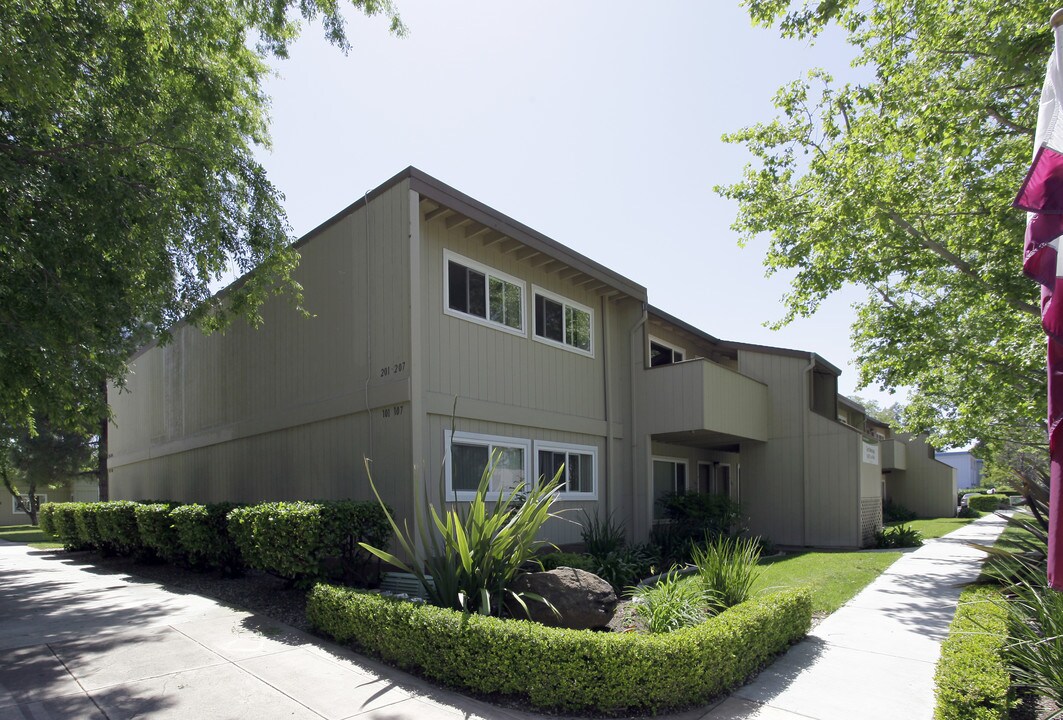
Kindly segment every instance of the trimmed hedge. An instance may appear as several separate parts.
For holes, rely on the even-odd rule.
[[[81,540],[76,522],[74,510],[81,503],[66,502],[62,503],[46,503],[42,505],[38,515],[41,528],[63,543],[65,549],[69,551],[86,549],[87,547]]]
[[[233,503],[216,503],[207,505],[191,504],[176,507],[169,513],[184,552],[190,565],[195,569],[218,570],[227,575],[238,575],[243,571],[245,563],[227,528],[227,514],[238,506]]]
[[[375,502],[327,501],[323,502],[274,502],[236,508],[227,515],[229,532],[248,565],[301,584],[324,579],[361,579],[370,557],[360,549],[357,543],[361,541],[382,549],[386,549],[392,530],[380,505]]]
[[[936,706],[934,716],[935,720],[1007,720],[1010,704],[1009,690],[1011,682],[1008,666],[1003,656],[1007,633],[1007,610],[1001,603],[1000,588],[988,586],[976,586],[967,589],[961,594],[959,606],[946,638],[941,647],[941,657],[937,665],[935,680]]]
[[[1001,504],[1008,502],[1008,496],[1001,494],[996,494],[992,495],[977,495],[969,499],[969,507],[974,510],[981,512],[992,512],[1000,508]]]
[[[163,560],[169,562],[180,562],[184,560],[184,553],[180,544],[180,538],[170,515],[171,511],[179,505],[175,503],[152,503],[150,504],[138,504],[135,510],[136,522],[141,542],[156,555]]]
[[[145,551],[137,524],[136,511],[138,503],[126,500],[95,503],[94,511],[98,535],[111,551],[121,555],[142,555]]]
[[[114,550],[105,540],[99,528],[98,519],[103,503],[80,502],[72,504],[72,508],[78,539],[82,547],[94,549],[104,555],[114,555]]]
[[[738,605],[699,625],[663,635],[582,631],[553,628],[526,621],[474,615],[319,583],[308,595],[307,616],[313,628],[342,642],[355,642],[361,649],[405,669],[413,668],[440,682],[482,693],[520,696],[537,707],[569,711],[591,710],[607,713],[644,709],[652,712],[702,703],[740,684],[770,659],[806,633],[811,623],[811,592],[807,589],[788,590]]]

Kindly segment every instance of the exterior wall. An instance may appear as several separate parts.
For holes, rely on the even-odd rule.
[[[908,469],[904,471],[895,471],[886,476],[886,494],[893,502],[903,505],[921,517],[927,518],[955,516],[957,503],[957,482],[955,469],[931,457],[932,449],[920,438],[912,436],[903,436],[904,441],[908,444],[907,461]]]
[[[862,544],[860,532],[860,506],[862,478],[862,435],[850,428],[814,413],[809,413],[808,484],[806,495],[806,545],[834,547],[858,547]]]
[[[362,458],[369,456],[384,497],[402,515],[411,508],[408,481],[410,470],[410,357],[409,194],[405,180],[320,227],[300,249],[302,256],[295,278],[304,288],[304,306],[312,316],[299,315],[283,297],[263,305],[263,324],[255,330],[238,320],[226,333],[207,336],[190,327],[178,327],[170,344],[149,349],[134,360],[125,391],[109,392],[115,425],[111,432],[111,494],[115,499],[148,497],[192,501],[322,498],[371,498]]]
[[[742,446],[742,501],[751,519],[751,532],[766,535],[781,545],[857,548],[863,544],[867,526],[881,526],[880,510],[873,510],[872,502],[880,505],[880,465],[863,462],[863,435],[855,429],[812,411],[809,364],[811,359],[742,349],[739,353],[739,372],[767,384],[770,398],[769,436],[766,443],[749,443]],[[824,388],[832,383],[819,383]],[[831,404],[821,398],[821,404]]]
[[[980,462],[968,451],[957,452],[937,452],[934,457],[940,462],[955,468],[957,472],[957,484],[959,489],[979,487],[981,483]]]
[[[435,502],[445,450],[444,432],[450,429],[525,440],[559,442],[597,447],[597,500],[558,502],[566,520],[550,520],[544,536],[557,544],[580,543],[580,526],[568,521],[581,519],[583,510],[592,515],[609,513],[635,537],[630,446],[624,441],[633,402],[629,339],[642,314],[642,303],[624,296],[614,300],[577,285],[565,266],[544,261],[513,240],[485,242],[483,233],[470,237],[464,224],[447,222],[447,215],[427,221],[421,215],[413,244],[420,291],[414,289],[414,318],[415,354],[422,369],[414,394],[420,407],[416,424],[422,460],[413,484],[430,490],[428,496]],[[444,291],[444,249],[525,283],[524,334],[518,335],[445,313]],[[591,308],[593,319],[592,358],[534,339],[533,286]]]
[[[768,385],[770,414],[767,442],[742,448],[742,502],[751,520],[751,532],[769,537],[779,544],[801,546],[808,544],[805,536],[804,429],[808,421],[809,392],[806,368],[808,363],[805,359],[747,351],[739,351],[740,372]]]

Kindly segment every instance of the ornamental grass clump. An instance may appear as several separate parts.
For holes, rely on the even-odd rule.
[[[385,562],[415,576],[423,586],[429,601],[437,606],[486,615],[501,615],[507,597],[526,610],[525,598],[546,603],[542,597],[529,593],[518,594],[507,588],[541,547],[557,547],[536,537],[547,519],[558,516],[551,508],[561,483],[560,472],[551,480],[528,487],[522,485],[500,493],[494,502],[487,500],[492,473],[501,456],[495,455],[485,468],[474,496],[468,503],[447,503],[440,483],[439,509],[427,501],[415,508],[415,531],[399,526],[379,494],[366,461],[371,486],[403,551],[410,561],[406,562],[378,547],[362,542],[359,546]],[[425,517],[426,504],[429,518]]]
[[[680,575],[678,569],[674,567],[653,586],[643,586],[633,589],[632,596],[636,614],[642,621],[650,633],[667,633],[700,624],[708,617],[708,605],[700,583],[690,581]]]
[[[752,587],[759,574],[757,567],[761,553],[760,544],[756,538],[742,538],[721,536],[701,546],[692,546],[692,559],[698,570],[698,578],[710,613],[715,614],[746,601],[750,596]]]
[[[1028,563],[1007,588],[1007,600],[1003,603],[1007,611],[1008,639],[1003,653],[1011,666],[1011,673],[1014,683],[1036,694],[1047,698],[1063,709],[1063,593],[1054,590],[1047,585],[1043,567]],[[1052,717],[1063,715],[1062,710]]]

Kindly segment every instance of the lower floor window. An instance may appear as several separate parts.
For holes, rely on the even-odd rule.
[[[596,449],[589,446],[548,446],[536,443],[538,464],[537,477],[547,482],[560,473],[560,492],[566,494],[578,494],[590,496],[596,494]]]
[[[597,499],[597,447],[564,443],[535,441],[534,446],[531,440],[447,430],[444,435],[449,457],[445,467],[447,493],[451,499],[469,500],[478,489],[485,473],[489,470],[488,493],[494,497],[524,487],[528,478],[551,480],[556,474],[561,473],[561,485],[558,492],[563,496],[581,499]],[[529,472],[530,461],[533,456],[536,462],[534,475]]]
[[[39,511],[42,504],[47,502],[47,494],[34,494],[32,508],[35,511]],[[24,511],[18,506],[18,500],[12,496],[12,514],[17,514]],[[30,507],[28,496],[22,495],[21,500],[27,505],[25,506]]]
[[[450,460],[447,467],[448,491],[454,493],[475,493],[485,473],[490,469],[489,492],[505,493],[523,486],[526,476],[526,460],[529,447],[527,441],[515,439],[456,432],[449,438]]]

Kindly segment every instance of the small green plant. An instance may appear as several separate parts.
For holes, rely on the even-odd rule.
[[[710,612],[715,614],[746,601],[759,574],[757,567],[761,552],[760,546],[755,538],[718,537],[692,549],[693,562],[697,566],[701,589]]]
[[[417,506],[414,531],[399,527],[379,494],[366,461],[370,484],[403,552],[411,559],[408,563],[378,547],[362,542],[359,546],[386,562],[417,577],[433,605],[484,615],[501,615],[507,596],[526,609],[525,598],[546,602],[530,593],[518,594],[507,589],[526,563],[534,558],[541,547],[553,545],[535,538],[548,518],[559,516],[550,510],[561,482],[560,472],[551,480],[501,493],[493,504],[487,500],[492,472],[499,459],[497,455],[485,468],[476,492],[470,503],[447,507],[440,482],[440,510],[426,501],[430,517],[426,519],[423,507]],[[518,505],[518,492],[522,500]]]
[[[907,525],[900,525],[891,527],[875,532],[875,547],[881,549],[920,547],[923,543],[920,533],[915,529]]]
[[[965,519],[972,518],[978,518],[983,515],[979,511],[975,510],[968,506],[964,506],[960,508],[956,517]]]
[[[619,596],[624,589],[634,584],[652,572],[656,556],[648,552],[647,548],[640,546],[625,546],[601,556],[593,558],[591,571],[611,584]]]
[[[1050,699],[1058,706],[1063,707],[1063,594],[1048,587],[1043,571],[1038,565],[1028,564],[1008,588],[1008,595],[1005,605],[1007,612],[1008,639],[1005,645],[1005,656],[1010,662],[1012,676],[1017,684],[1026,688],[1033,693]]]
[[[613,521],[612,515],[608,514],[603,518],[599,515],[592,516],[584,510],[584,521],[582,525],[581,535],[587,554],[599,559],[612,552],[620,550],[626,543],[626,537],[623,527]]]
[[[632,595],[636,613],[642,620],[649,631],[653,633],[667,633],[704,622],[708,615],[705,596],[699,583],[689,581],[680,575],[677,568],[673,568],[655,584],[634,589]]]
[[[884,499],[882,511],[883,522],[887,523],[900,522],[908,522],[917,519],[917,514],[906,507],[889,499]]]

